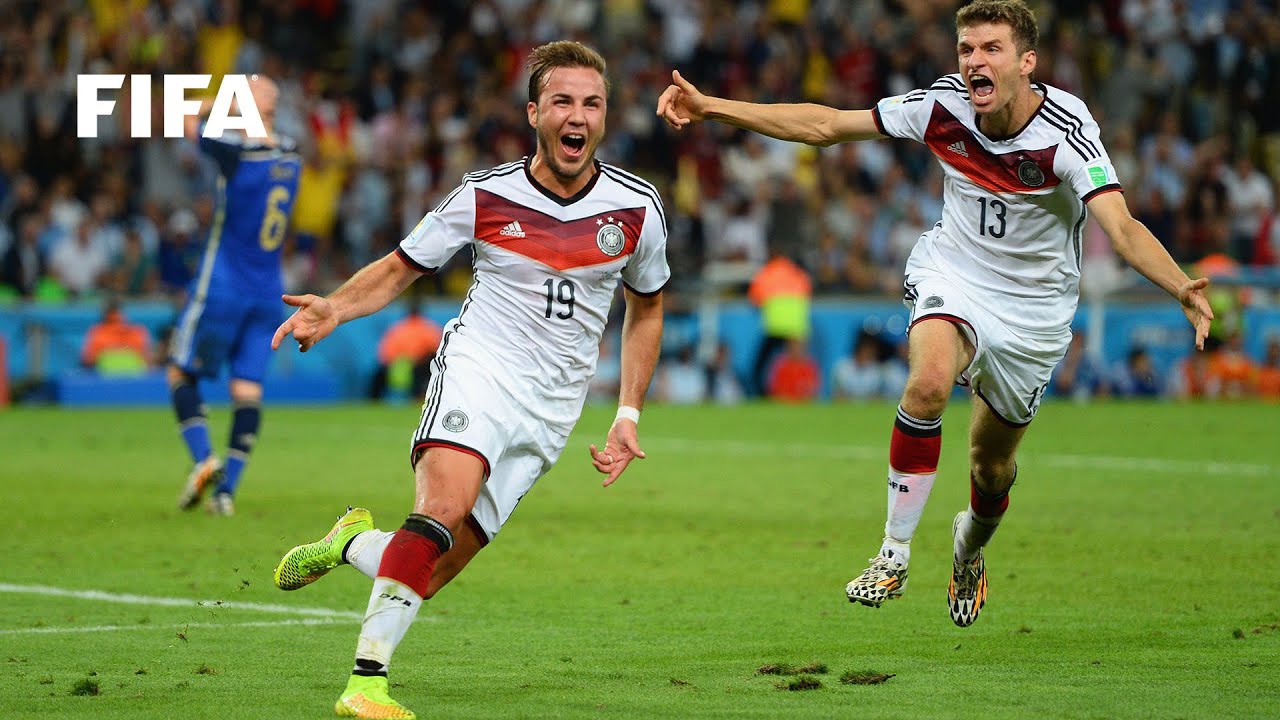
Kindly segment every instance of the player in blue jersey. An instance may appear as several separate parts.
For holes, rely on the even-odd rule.
[[[171,344],[167,374],[180,431],[194,464],[178,502],[181,509],[191,510],[211,488],[214,492],[208,509],[217,514],[234,514],[234,494],[260,427],[262,386],[271,351],[271,339],[281,319],[280,297],[283,291],[280,256],[301,171],[301,160],[292,141],[276,135],[272,129],[278,89],[270,79],[255,75],[248,82],[268,136],[254,139],[232,130],[219,138],[202,137],[204,116],[211,107],[206,101],[199,116],[187,117],[187,133],[218,164],[217,206],[205,249]],[[213,451],[208,434],[206,411],[197,384],[198,377],[216,377],[225,365],[229,365],[233,416],[225,465]]]

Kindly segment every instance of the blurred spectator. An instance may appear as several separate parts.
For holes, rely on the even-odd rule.
[[[5,253],[0,271],[0,282],[12,287],[20,297],[30,298],[35,295],[45,268],[45,263],[39,248],[39,242],[41,230],[41,218],[34,213],[23,216],[16,236]]]
[[[831,389],[833,400],[866,400],[882,397],[884,393],[884,374],[881,362],[881,342],[877,334],[863,330],[858,333],[850,354],[837,361],[832,370]]]
[[[1258,396],[1272,401],[1280,400],[1280,336],[1272,336],[1267,343],[1263,359],[1257,370],[1255,390]]]
[[[135,298],[152,294],[158,287],[159,277],[157,273],[155,257],[144,249],[140,233],[136,228],[130,228],[123,234],[123,245],[113,260],[108,286],[110,290],[120,296]]]
[[[707,399],[706,371],[695,362],[695,354],[693,345],[685,345],[679,349],[675,357],[664,359],[657,371],[656,398],[662,402],[678,405],[700,404]]]
[[[1119,397],[1131,397],[1154,398],[1162,395],[1163,387],[1150,356],[1145,348],[1135,347],[1130,350],[1124,363],[1117,369],[1112,388],[1114,394]]]
[[[184,294],[194,276],[201,254],[201,249],[195,237],[199,229],[199,224],[194,212],[185,208],[173,212],[161,234],[157,261],[160,287],[167,294],[174,296]]]
[[[590,381],[588,393],[588,402],[601,404],[618,403],[621,375],[620,352],[620,338],[617,330],[611,331],[607,328],[615,328],[620,325],[610,322],[600,339],[597,371]]]
[[[744,391],[735,371],[731,354],[727,344],[722,342],[717,347],[715,356],[705,369],[706,377],[707,396],[712,402],[722,405],[732,405],[740,403],[744,397]]]
[[[755,361],[752,379],[757,393],[764,393],[766,373],[776,352],[793,341],[806,341],[810,332],[810,308],[811,282],[807,273],[787,257],[775,252],[769,261],[754,275],[747,296],[761,311],[763,340]]]
[[[90,328],[82,345],[81,360],[82,367],[95,370],[103,376],[130,376],[142,374],[152,365],[152,343],[150,333],[144,326],[127,322],[118,300],[113,298],[106,303],[101,320]]]
[[[767,385],[767,393],[769,398],[786,402],[804,402],[814,400],[820,388],[821,380],[818,364],[810,354],[805,341],[800,339],[788,340],[784,351],[773,363],[770,369]]]
[[[1240,399],[1251,394],[1254,377],[1254,367],[1251,361],[1243,351],[1243,341],[1241,332],[1234,332],[1222,346],[1211,353],[1207,368],[1208,396],[1229,399]]]
[[[1211,387],[1209,372],[1210,356],[1218,343],[1210,337],[1205,343],[1205,352],[1191,352],[1175,363],[1170,379],[1170,395],[1178,399],[1210,399],[1216,396],[1216,388]]]
[[[71,235],[64,238],[52,249],[49,259],[49,268],[62,287],[74,296],[80,297],[91,295],[104,285],[111,263],[110,252],[100,236],[95,236],[92,224],[87,220],[81,222]]]
[[[1268,178],[1256,169],[1248,153],[1241,152],[1228,171],[1223,174],[1222,179],[1227,191],[1227,199],[1231,214],[1231,236],[1229,248],[1231,255],[1247,265],[1252,263],[1255,240],[1264,222],[1275,206],[1271,183]]]
[[[413,298],[409,303],[406,316],[389,327],[382,336],[378,344],[377,353],[379,365],[374,374],[369,393],[372,400],[383,400],[390,390],[398,398],[424,396],[431,373],[430,365],[438,350],[442,336],[441,326],[422,315],[421,299]]]
[[[1093,354],[1088,351],[1085,345],[1085,333],[1074,331],[1067,353],[1056,369],[1051,382],[1051,390],[1056,396],[1072,398],[1077,401],[1085,401],[1095,396],[1108,394],[1108,388],[1102,371],[1098,366]]]

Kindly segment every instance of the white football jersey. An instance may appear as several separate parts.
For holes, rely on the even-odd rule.
[[[914,269],[929,269],[957,280],[979,301],[991,303],[1010,323],[1027,329],[1051,331],[1070,326],[1078,300],[1082,232],[1087,216],[1085,203],[1100,193],[1122,190],[1099,136],[1099,129],[1082,100],[1064,91],[1036,82],[1032,87],[1044,100],[1027,125],[1008,138],[990,139],[978,129],[967,89],[958,73],[942,77],[930,87],[881,100],[872,111],[879,131],[887,135],[926,143],[945,171],[943,218],[922,236],[907,261],[907,275]]]
[[[396,252],[409,266],[426,273],[434,272],[466,244],[474,247],[474,281],[457,316],[446,325],[437,359],[447,367],[449,355],[462,352],[493,369],[493,379],[528,407],[557,421],[574,422],[597,364],[599,343],[619,278],[634,292],[646,295],[659,293],[671,275],[665,257],[667,234],[662,201],[651,184],[614,166],[598,162],[595,175],[575,197],[561,198],[537,183],[529,173],[529,157],[465,176],[464,181],[401,242]]]

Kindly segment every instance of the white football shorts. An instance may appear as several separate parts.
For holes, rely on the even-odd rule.
[[[486,536],[482,540],[492,540],[536,481],[551,469],[564,449],[573,425],[558,424],[536,416],[495,380],[495,371],[467,355],[454,352],[445,357],[438,356],[428,388],[419,425],[412,438],[411,463],[415,462],[422,452],[432,447],[448,447],[474,455],[484,463],[485,479],[471,514]]]
[[[1008,323],[997,308],[1013,316],[1017,311],[1016,299],[1005,298],[1000,302],[979,300],[956,284],[936,273],[918,270],[906,276],[904,305],[909,309],[911,326],[930,316],[950,320],[958,326],[975,348],[975,355],[958,382],[966,385],[1010,426],[1026,426],[1034,418],[1055,367],[1065,355],[1071,340],[1070,327],[1050,329],[1040,333]]]

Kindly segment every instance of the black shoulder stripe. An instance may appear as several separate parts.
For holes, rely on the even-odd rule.
[[[1081,145],[1086,149],[1088,153],[1080,153],[1088,160],[1101,156],[1101,152],[1093,142],[1083,134],[1083,120],[1069,113],[1059,105],[1045,96],[1044,105],[1045,115],[1053,117],[1066,126],[1069,135],[1074,135]]]
[[[601,167],[606,167],[621,176],[630,179],[634,181],[643,187],[647,188],[656,195],[657,191],[656,187],[643,178],[625,170],[619,166],[613,164],[601,162]]]
[[[1083,158],[1085,162],[1089,162],[1092,158],[1085,147],[1079,143],[1075,133],[1067,126],[1056,120],[1046,113],[1042,113],[1042,116],[1048,124],[1064,132],[1065,139],[1070,146]]]
[[[616,167],[601,163],[601,170],[614,181],[632,190],[649,198],[657,210],[665,235],[667,227],[662,201],[653,186],[642,180],[636,179],[648,188],[638,185],[616,172]]]
[[[520,170],[524,166],[520,163],[509,163],[484,171],[480,171],[469,173],[463,178],[475,182],[479,182],[496,177],[500,177],[511,174]]]
[[[1101,155],[1096,146],[1082,133],[1083,121],[1078,117],[1067,112],[1059,105],[1046,97],[1044,101],[1044,108],[1045,114],[1050,115],[1068,127],[1070,132],[1074,134],[1077,138],[1095,157]]]
[[[472,181],[464,178],[464,181],[447,196],[433,211],[435,213],[439,213],[443,211],[445,207],[449,205],[467,184]]]
[[[477,181],[499,173],[504,173],[514,167],[518,167],[523,165],[523,160],[519,160],[501,164],[485,170],[473,171],[464,175],[464,179],[469,179]]]

